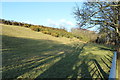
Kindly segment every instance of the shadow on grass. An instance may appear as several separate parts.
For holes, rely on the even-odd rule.
[[[2,77],[5,78],[16,78],[21,75],[37,67],[45,64],[50,62],[55,59],[59,57],[62,57],[63,55],[64,54],[59,54],[60,52],[64,52],[72,49],[68,46],[63,44],[60,44],[57,42],[52,41],[48,40],[37,40],[21,38],[5,36],[3,34],[2,39],[2,61],[3,65],[2,63],[3,70]]]
[[[102,65],[100,65],[100,63],[95,59],[89,59],[89,56],[87,57],[83,60],[81,64],[78,68],[77,70],[78,72],[80,68],[81,71],[77,73],[79,73],[78,76],[83,80],[89,79],[90,80],[97,79],[101,79],[105,80],[108,79],[109,73],[109,71],[106,71],[104,70]],[[104,61],[102,62],[104,66],[105,65],[106,65],[106,69],[109,70],[110,70],[109,64],[108,66],[102,58],[101,57],[101,61]],[[104,60],[105,58],[107,59],[109,58],[107,58],[105,56]],[[89,60],[86,60],[87,59]]]
[[[57,62],[52,66],[44,72],[38,76],[35,80],[37,80],[47,78],[66,78],[75,79],[79,78],[83,80],[87,80],[85,79],[92,80],[94,78],[104,79],[108,79],[108,73],[104,71],[99,63],[96,59],[93,59],[89,58],[92,53],[88,54],[88,56],[81,56],[85,58],[80,59],[82,58],[79,58],[79,55],[82,55],[79,53],[81,53],[85,45],[83,45],[81,49],[78,49],[81,51],[76,51],[72,53],[69,54],[69,53],[66,54],[64,58],[63,58],[59,61]],[[80,64],[75,66],[76,63],[80,62],[82,63]],[[73,70],[74,65],[75,67]],[[105,64],[107,63],[102,63]]]
[[[62,62],[62,60],[54,65],[52,66],[47,70],[35,79],[36,80],[47,78],[52,78],[50,79],[55,78],[64,78],[62,79],[67,78],[72,79],[76,79],[80,78],[80,79],[84,80],[88,79],[86,80],[92,80],[96,78],[97,79],[101,79],[105,80],[108,79],[108,75],[102,68],[97,61],[98,60],[93,59],[93,60],[88,61],[90,62],[82,61],[82,62],[79,66],[74,69],[74,70],[72,69],[74,64],[70,64],[68,63],[70,65],[64,64],[65,61]],[[88,67],[91,67],[91,65],[95,66],[91,68]],[[68,76],[69,76],[71,75],[73,76],[69,78]],[[88,63],[89,63],[91,62],[91,63],[89,66]],[[74,59],[73,62],[74,63]],[[80,73],[79,71],[80,69]],[[65,68],[62,68],[63,67]]]
[[[101,50],[105,50],[112,51],[116,51],[114,49],[110,49],[101,47],[98,48]]]
[[[78,58],[80,54],[80,53],[82,50],[84,46],[85,45],[83,45],[80,51],[74,51],[71,53],[66,53],[65,57],[64,57],[59,61],[52,66],[47,70],[35,79],[38,80],[41,78],[65,78],[69,76],[74,73],[74,76],[77,77],[77,73],[75,73],[75,71],[73,69],[74,64],[78,61],[79,58]]]
[[[62,44],[60,44],[60,43],[48,40],[38,40],[21,38],[5,36],[1,36],[3,37],[2,42],[3,48],[2,59],[3,64],[2,65],[3,69],[3,73],[2,75],[3,79],[6,78],[13,78],[15,79],[20,76],[26,73],[30,73],[33,69],[40,67],[40,68],[36,70],[37,76],[33,78],[36,78],[34,79],[38,80],[41,78],[79,78],[93,80],[91,79],[95,76],[94,75],[98,77],[96,78],[106,78],[108,77],[108,73],[105,72],[102,68],[99,62],[95,59],[91,59],[91,57],[92,53],[90,53],[87,55],[79,57],[84,51],[84,47],[88,45],[86,44],[81,44],[75,47],[77,47],[77,48]],[[40,66],[45,66],[43,65],[48,65],[48,68],[45,69],[45,67],[41,68]],[[105,63],[104,59],[101,59],[102,62],[108,66],[110,66]],[[56,62],[53,60],[60,58],[61,59]],[[108,57],[103,57],[106,59],[110,62],[110,58],[109,60]],[[92,58],[95,57],[97,56],[93,56]],[[81,64],[76,64],[76,63],[80,63]],[[30,76],[26,77],[29,78],[29,77]],[[39,73],[40,72],[42,73]]]

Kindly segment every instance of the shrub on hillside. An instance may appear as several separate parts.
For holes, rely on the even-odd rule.
[[[30,26],[30,30],[31,29],[35,31],[39,32],[40,30],[38,26]]]
[[[46,34],[50,34],[49,33],[48,31],[42,31],[42,33]]]
[[[56,33],[51,33],[51,35],[55,37],[59,37],[60,36]]]
[[[24,27],[28,27],[27,28],[31,27],[31,24],[24,24]],[[16,24],[17,26],[17,21]],[[14,22],[14,24],[15,24],[15,23]]]

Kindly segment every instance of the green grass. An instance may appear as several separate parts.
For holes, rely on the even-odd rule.
[[[66,38],[67,39],[61,38],[55,38],[51,36],[45,34],[39,33],[33,32],[35,31],[30,31],[29,29],[23,28],[22,27],[18,29],[17,27],[13,26],[7,26],[3,25],[3,34],[1,35],[2,37],[2,63],[3,61],[2,68],[3,66],[2,71],[3,69],[2,76],[4,78],[15,78],[13,79],[20,78],[29,78],[33,79],[46,78],[108,78],[110,68],[113,54],[111,50],[113,50],[112,49],[103,45],[101,45],[90,43],[82,43],[76,40],[74,41],[72,41]]]

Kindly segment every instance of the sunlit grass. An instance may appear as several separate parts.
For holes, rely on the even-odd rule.
[[[57,41],[64,44],[73,43],[71,42],[79,41],[79,39],[74,38],[72,39],[64,37],[54,37],[50,35],[44,34],[40,32],[32,31],[31,29],[23,27],[17,26],[6,25],[0,24],[0,25],[2,28],[2,34],[9,36],[18,37],[24,38],[35,39],[39,39],[50,40]]]
[[[113,53],[111,48],[103,45],[101,45],[90,43],[86,43],[86,44],[76,40],[77,41],[71,41],[70,39],[58,38],[53,37],[49,35],[44,34],[32,31],[26,28],[14,26],[3,26],[3,31],[2,38],[3,36],[2,45],[3,45],[2,50],[3,66],[2,64],[3,70],[3,78],[30,78],[34,79],[45,78],[104,78],[108,77],[112,59]]]

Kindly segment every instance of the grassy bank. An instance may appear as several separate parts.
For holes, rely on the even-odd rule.
[[[3,34],[1,35],[2,37],[2,59],[3,65],[2,63],[3,71],[3,78],[15,78],[13,79],[20,78],[29,78],[33,79],[46,78],[91,78],[89,79],[96,78],[108,78],[110,68],[113,54],[112,51],[112,49],[103,45],[101,45],[90,43],[83,43],[76,39],[72,40],[71,40],[67,38],[58,38],[45,34],[39,33],[32,31],[27,28],[20,27],[19,29],[15,27],[18,27],[16,26],[7,26],[3,25]]]

